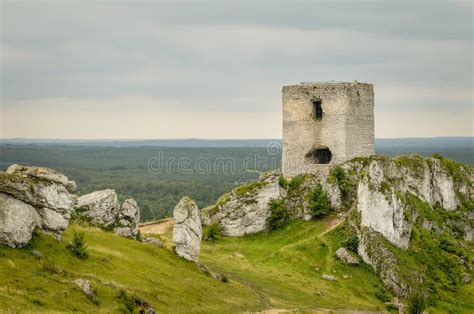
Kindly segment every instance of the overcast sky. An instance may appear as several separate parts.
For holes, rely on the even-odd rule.
[[[473,2],[398,1],[285,3],[268,2],[231,4],[220,2],[180,3],[170,4],[150,2],[139,3],[55,2],[11,2],[1,1],[1,138],[118,138],[281,138],[281,86],[302,82],[330,80],[372,82],[375,90],[376,137],[473,136],[473,50]]]

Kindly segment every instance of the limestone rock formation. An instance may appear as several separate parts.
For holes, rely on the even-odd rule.
[[[68,191],[72,193],[75,192],[77,187],[75,182],[69,179],[64,175],[52,169],[46,168],[47,167],[26,166],[14,164],[7,168],[6,172],[12,174],[19,174],[24,176],[28,176],[53,182],[62,185],[66,187]]]
[[[75,183],[60,173],[48,168],[16,165],[12,165],[4,172],[0,172],[0,193],[1,197],[0,216],[0,243],[13,247],[20,247],[26,245],[30,239],[35,228],[42,230],[59,239],[63,231],[67,228],[76,200],[76,196],[70,193],[75,190]]]
[[[40,218],[35,208],[6,194],[0,193],[0,243],[14,248],[17,247],[21,247],[25,245],[31,240],[32,234],[35,228],[40,222]]]
[[[342,247],[341,247],[336,250],[335,255],[342,261],[347,264],[352,265],[358,265],[359,263],[358,259],[353,256],[352,255],[346,248]]]
[[[173,214],[175,221],[173,228],[173,241],[175,244],[175,250],[178,255],[188,260],[197,262],[199,258],[202,235],[202,229],[198,206],[194,201],[187,197],[183,197],[174,209]]]
[[[205,225],[216,223],[220,225],[222,234],[229,236],[240,236],[260,232],[268,229],[267,220],[270,214],[268,203],[272,199],[276,199],[280,197],[280,189],[278,183],[278,174],[274,173],[270,173],[262,177],[259,181],[242,186],[235,189],[229,194],[223,196],[216,205],[203,209],[201,215],[203,221]]]
[[[123,203],[119,213],[117,227],[114,228],[114,231],[118,234],[122,236],[132,238],[136,238],[138,234],[138,228],[140,217],[140,213],[139,208],[137,202],[133,199],[127,199]]]
[[[105,189],[107,190],[96,191],[82,196],[78,198],[77,207],[76,211],[81,215],[89,219],[92,225],[99,226],[106,228],[111,228],[118,222],[119,216],[119,209],[120,209],[117,195],[114,189]]]
[[[78,278],[73,281],[73,283],[79,287],[88,297],[92,297],[95,296],[95,293],[91,285],[89,280],[82,279]]]

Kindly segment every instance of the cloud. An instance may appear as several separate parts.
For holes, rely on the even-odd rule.
[[[158,110],[180,113],[192,112],[209,116],[274,113],[280,111],[281,86],[307,81],[344,80],[368,81],[375,84],[376,100],[376,113],[390,112],[393,118],[408,112],[432,112],[441,114],[447,111],[463,116],[472,106],[472,30],[471,2],[419,2],[413,3],[386,1],[357,3],[300,3],[296,4],[242,3],[211,4],[155,3],[122,4],[114,3],[2,3],[1,105],[12,113],[29,101],[44,105],[54,98],[56,111],[71,110],[80,121],[93,112],[147,110],[150,100]],[[383,128],[377,130],[377,136],[385,136]],[[279,128],[274,128],[274,137],[280,137]]]

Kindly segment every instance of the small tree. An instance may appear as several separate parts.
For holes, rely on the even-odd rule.
[[[67,249],[74,255],[78,258],[83,259],[87,258],[88,257],[88,253],[86,251],[88,246],[86,245],[85,236],[84,232],[78,232],[74,231],[74,233],[72,241],[67,245]]]
[[[220,235],[221,231],[220,227],[218,223],[213,223],[205,228],[204,231],[204,239],[208,241],[213,241],[218,240],[218,239]]]
[[[289,221],[289,217],[285,200],[281,199],[273,199],[268,203],[270,211],[270,215],[268,218],[268,223],[271,230],[276,229],[282,226],[288,222]]]
[[[409,300],[408,307],[408,313],[413,314],[422,314],[424,310],[426,307],[426,300],[423,292],[421,291],[415,291],[417,292],[413,293]]]
[[[317,184],[313,190],[309,193],[308,198],[308,206],[310,210],[313,217],[320,217],[328,213],[331,210],[328,199],[327,194],[322,188],[320,184]]]

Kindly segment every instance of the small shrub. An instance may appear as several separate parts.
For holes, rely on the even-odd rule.
[[[308,198],[308,206],[310,210],[313,217],[320,217],[328,213],[331,209],[328,199],[327,194],[322,188],[320,184],[317,184],[313,190],[309,193]]]
[[[350,180],[347,176],[343,168],[339,166],[337,166],[332,169],[328,178],[328,182],[333,183],[337,183],[342,195],[343,200],[348,200],[349,197],[352,189],[353,188],[352,184]]]
[[[229,281],[228,279],[225,275],[221,275],[221,279],[220,277],[221,282],[226,283],[230,282]]]
[[[299,174],[301,175],[297,175],[291,179],[292,180],[288,183],[288,187],[290,190],[294,190],[297,189],[303,184],[306,179],[306,177],[307,176]]]
[[[204,239],[208,241],[213,241],[218,240],[219,237],[221,233],[220,225],[217,223],[215,223],[208,226],[204,229]]]
[[[279,181],[278,181],[280,186],[286,189],[287,187],[288,189],[288,184],[289,184],[287,179],[282,175],[279,176]]]
[[[86,241],[85,240],[85,236],[84,232],[78,232],[74,231],[74,235],[72,241],[67,245],[67,249],[74,255],[78,258],[80,259],[84,259],[88,257]]]
[[[352,236],[350,237],[341,243],[344,247],[353,252],[356,253],[358,248],[359,240],[357,236]]]
[[[426,307],[426,301],[424,295],[421,291],[416,291],[418,292],[413,293],[408,302],[407,312],[411,314],[422,314],[424,310]]]
[[[119,300],[123,305],[122,309],[121,307],[122,312],[127,313],[135,313],[136,306],[137,307],[143,309],[143,308],[149,306],[147,305],[149,304],[139,297],[133,295],[129,295],[125,290],[121,289],[117,297]]]
[[[60,274],[61,271],[59,267],[52,261],[47,258],[46,258],[42,260],[41,270],[43,271],[52,274]]]
[[[391,294],[386,290],[382,288],[379,289],[381,290],[376,291],[375,296],[380,300],[383,302],[390,302],[392,299],[393,298]]]
[[[285,201],[282,199],[272,199],[269,203],[270,215],[268,219],[268,222],[270,229],[274,230],[284,225],[285,224],[289,221],[289,217],[287,207]]]

